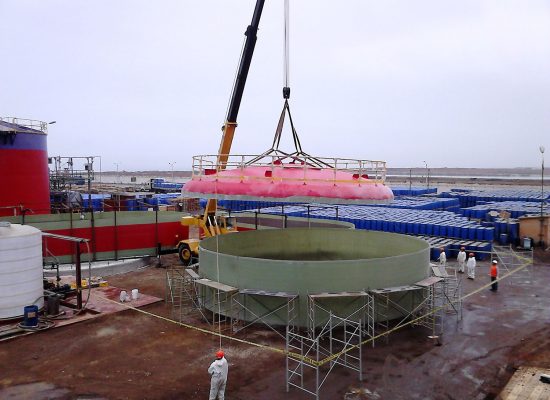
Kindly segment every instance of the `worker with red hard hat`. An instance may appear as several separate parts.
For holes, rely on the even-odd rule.
[[[499,263],[495,260],[493,260],[492,263],[490,270],[491,284],[491,289],[489,290],[496,292],[498,289],[498,279],[499,273],[497,264]]]
[[[219,350],[216,354],[216,360],[212,362],[209,368],[208,367],[208,372],[211,376],[211,384],[210,391],[209,400],[224,400],[224,397],[228,374],[228,364],[223,351]]]

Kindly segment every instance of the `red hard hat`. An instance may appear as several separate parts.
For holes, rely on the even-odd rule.
[[[221,350],[216,353],[216,358],[220,359],[224,357],[224,352]]]

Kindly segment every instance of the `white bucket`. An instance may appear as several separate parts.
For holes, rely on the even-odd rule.
[[[120,301],[123,302],[127,301],[128,300],[128,296],[126,291],[122,290],[120,293]]]
[[[139,292],[137,288],[136,289],[132,289],[132,298],[133,300],[137,300],[139,297]]]

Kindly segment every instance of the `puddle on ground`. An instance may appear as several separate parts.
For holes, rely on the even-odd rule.
[[[56,387],[52,384],[44,382],[35,382],[33,383],[16,385],[0,390],[0,399],[25,399],[42,400],[51,399],[53,400],[66,398],[70,391],[66,389]]]
[[[44,400],[61,400],[77,398],[79,400],[107,400],[106,398],[91,394],[73,395],[70,390],[56,387],[55,385],[45,382],[35,382],[33,383],[16,385],[2,389],[0,389],[0,399],[12,400],[21,399]]]

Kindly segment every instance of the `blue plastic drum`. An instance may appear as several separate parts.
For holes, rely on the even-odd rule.
[[[34,327],[38,326],[38,306],[36,305],[33,305],[29,306],[25,306],[24,309],[24,318],[23,325],[26,327]]]
[[[504,245],[508,244],[508,235],[505,233],[501,233],[499,237],[499,243],[500,245]]]

